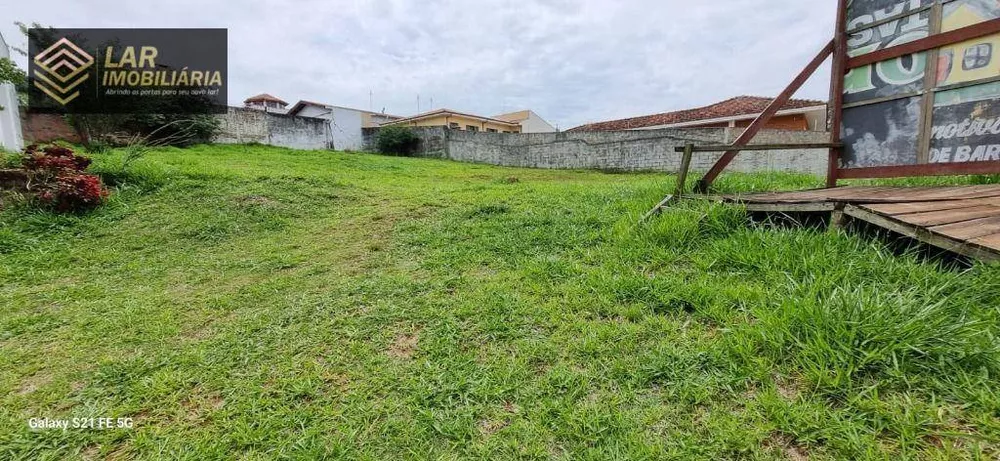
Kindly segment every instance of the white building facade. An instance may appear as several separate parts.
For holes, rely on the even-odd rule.
[[[521,133],[550,133],[558,131],[558,130],[531,110],[523,110],[521,111],[494,116],[493,118],[510,122],[521,124]]]
[[[328,120],[334,150],[362,150],[365,146],[362,129],[377,127],[381,124],[400,119],[400,117],[368,111],[305,101],[299,101],[288,111],[289,115],[317,118]]]

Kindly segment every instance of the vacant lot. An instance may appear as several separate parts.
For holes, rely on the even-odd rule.
[[[738,210],[707,204],[686,204],[641,227],[635,219],[673,186],[670,177],[510,169],[427,160],[253,147],[201,147],[158,150],[128,174],[118,172],[116,153],[99,158],[96,167],[121,185],[109,205],[85,217],[57,216],[16,207],[0,212],[0,459],[124,458],[251,459],[299,458],[631,458],[995,458],[1000,455],[1000,321],[1000,268],[956,269],[912,255],[895,255],[880,241],[834,232],[748,228]],[[32,431],[30,418],[133,417],[134,429]],[[727,177],[719,186],[729,190],[812,186],[810,177]]]

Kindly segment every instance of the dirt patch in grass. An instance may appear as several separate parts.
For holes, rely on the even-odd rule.
[[[266,207],[278,205],[279,202],[262,195],[248,195],[246,196],[238,197],[236,200],[237,203],[241,205],[251,205],[262,206]]]
[[[16,392],[17,395],[22,396],[28,395],[33,393],[51,382],[52,378],[50,374],[39,372],[22,381]]]
[[[499,415],[494,416],[482,419],[478,424],[479,432],[485,436],[490,436],[510,425],[512,421],[512,417],[517,414],[520,410],[519,406],[510,402],[505,402],[498,411]]]
[[[775,378],[775,384],[778,394],[787,401],[796,401],[802,393],[802,384],[793,378],[781,377]]]
[[[764,442],[765,447],[778,450],[783,454],[785,459],[793,461],[806,461],[810,459],[809,455],[805,448],[799,445],[791,438],[783,434],[774,434]]]
[[[185,411],[185,416],[188,421],[194,421],[200,424],[205,424],[210,413],[217,411],[223,408],[226,402],[224,398],[219,394],[214,392],[208,392],[199,386],[192,389],[190,395],[183,400],[181,404]]]
[[[387,353],[391,358],[405,360],[412,359],[416,351],[419,340],[419,334],[415,332],[413,333],[405,333],[398,335],[388,349]]]

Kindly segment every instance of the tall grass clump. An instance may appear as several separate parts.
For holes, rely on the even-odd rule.
[[[894,291],[879,289],[871,284],[854,284],[828,289],[805,282],[791,282],[790,293],[755,311],[756,321],[737,330],[729,341],[730,350],[748,360],[758,355],[768,357],[773,363],[790,365],[821,393],[842,394],[862,383],[890,388],[906,384],[916,377],[923,376],[933,380],[961,373],[988,373],[994,377],[1000,370],[1000,345],[996,344],[997,324],[986,303],[994,295],[982,292],[982,287],[975,285],[956,287],[946,284],[919,290]]]
[[[652,218],[637,228],[632,220],[621,222],[616,230],[619,235],[636,239],[643,244],[684,251],[700,247],[716,239],[723,238],[746,227],[746,213],[738,207],[709,202],[681,202],[673,205],[658,216]]]

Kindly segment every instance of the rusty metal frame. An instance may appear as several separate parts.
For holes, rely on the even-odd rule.
[[[747,145],[766,124],[788,101],[795,92],[807,81],[823,62],[833,53],[835,41],[831,40],[795,78],[753,121],[732,144],[730,149],[721,156],[712,167],[698,182],[695,187],[696,192],[707,192],[711,184],[715,179],[731,162],[743,147]]]
[[[836,162],[831,158],[827,186],[835,186],[838,179],[886,178],[899,177],[956,175],[1000,173],[1000,162],[994,161],[950,163],[930,163],[924,150],[929,150],[935,93],[949,90],[953,87],[935,87],[933,79],[936,74],[937,60],[928,56],[925,72],[925,81],[921,105],[922,117],[918,143],[918,163],[911,165],[896,165],[873,167],[839,168],[839,154]],[[832,81],[841,81],[848,70],[923,51],[933,54],[938,48],[982,37],[1000,33],[1000,18],[941,33],[936,27],[940,24],[941,6],[948,1],[935,2],[931,20],[932,30],[928,37],[848,59],[843,73],[832,72]],[[842,104],[839,110],[835,109],[836,127],[831,126],[831,135],[839,136],[839,127],[843,111]],[[840,35],[839,26],[845,22],[845,16],[840,16],[838,22],[838,38],[846,41],[848,34]],[[984,81],[964,82],[957,86],[968,86],[984,83],[990,79]],[[838,14],[846,15],[846,8]],[[831,101],[835,100],[832,93]]]
[[[829,102],[828,106],[830,141],[826,187],[836,187],[838,179],[873,178],[964,174],[981,174],[1000,173],[1000,161],[939,164],[930,163],[860,168],[840,168],[840,159],[842,152],[840,141],[844,107],[843,97],[844,77],[850,69],[861,67],[918,52],[932,50],[977,38],[1000,33],[1000,19],[991,20],[942,33],[933,29],[928,37],[855,57],[847,56],[847,40],[850,33],[860,29],[848,31],[846,21],[848,0],[838,0],[837,19],[834,38],[823,49],[741,134],[703,177],[696,183],[695,192],[707,192],[715,179],[750,142],[775,114],[829,56],[833,57]],[[950,88],[934,88],[929,76],[925,76],[926,80],[922,93],[924,117],[921,122],[919,149],[929,148],[934,94]],[[918,14],[929,9],[934,13],[932,20],[939,19],[941,5],[950,0],[946,0],[909,14]],[[925,73],[936,74],[936,61],[928,61]],[[926,162],[926,154],[920,160]]]
[[[848,0],[838,0],[837,15],[835,29],[834,44],[830,88],[830,95],[828,103],[828,119],[831,143],[839,143],[841,139],[841,129],[843,109],[843,104],[844,77],[846,73],[847,49],[847,10]],[[826,187],[836,187],[838,177],[839,161],[842,151],[842,147],[829,148],[828,161],[828,166],[826,182]]]
[[[1000,18],[983,22],[909,42],[848,59],[847,68],[852,69],[919,52],[938,48],[993,34],[1000,33]]]

